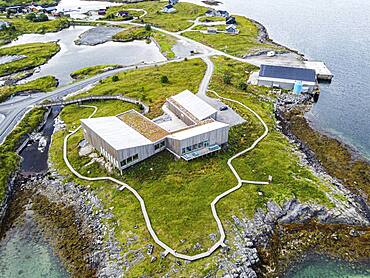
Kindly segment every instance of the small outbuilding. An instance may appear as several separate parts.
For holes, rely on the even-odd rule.
[[[239,30],[238,30],[236,25],[232,24],[228,26],[227,26],[225,30],[228,34],[232,34],[234,35],[239,34]]]
[[[222,10],[218,10],[217,12],[217,16],[224,17],[224,18],[228,18],[230,15],[228,11]]]
[[[172,13],[176,12],[176,10],[173,5],[168,4],[168,5],[165,6],[162,10],[163,13]]]
[[[235,17],[231,16],[230,16],[226,18],[226,24],[229,25],[233,24],[236,25],[237,23]]]
[[[169,5],[173,5],[173,6],[179,2],[179,0],[170,0],[168,1]]]
[[[297,82],[302,82],[302,92],[312,92],[317,86],[317,82],[316,75],[315,71],[311,69],[291,67],[284,66],[266,65],[261,65],[258,77],[258,85],[263,86],[279,88],[283,89],[292,90]]]

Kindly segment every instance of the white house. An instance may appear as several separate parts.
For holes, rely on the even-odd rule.
[[[188,161],[217,151],[227,144],[228,140],[229,125],[216,120],[218,111],[198,97],[189,91],[185,91],[177,95],[171,97],[167,100],[165,105],[176,119],[171,119],[182,123],[175,129],[166,129],[165,125],[161,125],[147,118],[134,110],[131,110],[117,116],[83,119],[81,121],[84,137],[88,142],[120,171],[148,158],[166,149],[177,157]]]
[[[169,5],[172,5],[173,6],[179,2],[179,0],[170,0],[168,1]]]
[[[228,25],[225,30],[228,34],[235,34],[233,35],[239,34],[239,30],[238,30],[236,25],[232,24],[230,25]]]
[[[162,10],[163,13],[172,13],[176,12],[176,10],[173,5],[168,4],[168,5],[165,6]]]

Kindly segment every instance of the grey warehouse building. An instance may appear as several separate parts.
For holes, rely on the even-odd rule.
[[[161,123],[157,123],[151,120],[134,110],[131,110],[116,116],[85,119],[80,120],[85,139],[113,165],[120,170],[127,168],[166,149],[177,157],[188,161],[219,150],[228,142],[229,125],[216,120],[217,116],[217,110],[189,91],[185,91],[166,100],[165,106],[168,114],[166,116],[171,119],[166,122]]]
[[[291,67],[280,66],[268,65],[261,65],[258,78],[258,85],[263,86],[270,87],[274,87],[283,89],[292,90],[297,82],[301,82],[304,92],[312,92],[317,86],[316,72],[312,69]]]

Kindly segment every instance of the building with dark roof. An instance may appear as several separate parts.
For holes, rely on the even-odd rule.
[[[272,87],[290,90],[293,90],[294,86],[297,82],[301,82],[303,87],[303,92],[311,92],[315,89],[317,85],[316,74],[314,70],[305,68],[290,67],[284,66],[265,65],[261,65],[258,78],[258,85],[263,86]]]

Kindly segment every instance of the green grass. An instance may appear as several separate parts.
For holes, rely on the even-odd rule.
[[[144,199],[154,228],[160,239],[179,252],[194,254],[207,250],[213,243],[209,238],[210,233],[218,233],[217,227],[210,210],[210,203],[218,195],[236,185],[236,180],[226,164],[229,157],[251,145],[263,132],[262,126],[256,118],[243,108],[231,103],[227,103],[246,118],[246,124],[231,128],[228,150],[190,162],[175,160],[169,152],[163,152],[126,170],[122,178],[115,172],[113,176],[120,178],[136,189]],[[216,58],[216,71],[210,86],[223,96],[239,100],[257,111],[271,128],[271,132],[256,150],[237,159],[234,164],[243,179],[267,180],[269,174],[275,179],[271,185],[246,185],[220,202],[218,209],[224,224],[234,214],[252,216],[256,208],[264,208],[267,201],[271,199],[281,204],[292,197],[296,197],[302,201],[331,205],[325,195],[326,185],[319,180],[306,168],[300,165],[298,157],[293,154],[292,147],[284,136],[274,129],[273,103],[262,99],[274,97],[266,89],[251,86],[245,91],[238,90],[239,83],[247,79],[245,72],[253,71],[254,66],[220,58]],[[114,94],[123,93],[128,96],[145,99],[151,108],[150,117],[160,115],[160,107],[168,96],[175,94],[187,87],[195,92],[204,74],[204,64],[197,60],[170,64],[150,69],[141,69],[120,75],[120,81],[114,83],[109,78],[88,93],[91,94]],[[116,238],[124,245],[136,234],[138,239],[125,248],[135,250],[153,242],[146,228],[137,200],[127,191],[120,192],[116,190],[117,185],[107,182],[90,183],[79,180],[72,176],[63,163],[60,151],[66,132],[60,132],[54,135],[51,151],[51,159],[58,170],[67,177],[85,185],[89,184],[94,191],[107,207],[111,207],[114,216],[110,223],[114,225]],[[77,144],[82,138],[82,131],[70,138],[69,145],[69,158],[76,169],[85,175],[97,176],[106,175],[105,170],[95,164],[90,167],[82,167],[89,160],[78,158]],[[133,277],[140,275],[159,276],[167,272],[174,259],[170,256],[165,260],[161,260],[151,263],[148,257],[131,269],[128,276]],[[179,275],[188,277],[215,272],[215,256],[211,257],[181,268]],[[63,110],[62,117],[69,129],[78,126],[80,118],[87,117],[93,109],[82,109],[76,106],[69,106]],[[101,110],[97,116],[118,114],[124,107],[120,103],[114,110],[108,102],[106,111]],[[171,84],[163,86],[159,81],[161,74],[168,75]],[[231,76],[231,85],[223,84],[223,77],[226,72]],[[202,245],[202,250],[194,250],[193,246],[198,242]],[[159,256],[160,248],[156,247],[153,255]],[[105,103],[99,103],[100,108],[105,109]],[[262,197],[257,192],[263,192]]]
[[[202,17],[198,20],[201,22],[219,22],[217,21],[225,22],[225,18],[223,17],[209,17],[203,16],[205,17]]]
[[[50,91],[54,89],[58,86],[58,80],[53,76],[45,76],[23,84],[17,85],[4,86],[0,87],[0,103],[4,101],[9,97],[14,94],[22,92],[46,92]]]
[[[54,20],[50,20],[45,22],[33,22],[26,20],[22,15],[17,17],[7,18],[0,18],[2,20],[10,22],[12,26],[6,30],[0,31],[0,45],[6,44],[15,39],[19,36],[23,34],[30,34],[34,33],[43,34],[49,32],[56,32],[68,27],[70,26],[69,22],[67,18],[59,18]]]
[[[140,99],[149,105],[150,105],[151,109],[149,116],[152,117],[160,115],[160,108],[165,101],[165,99],[182,91],[187,89],[196,92],[206,69],[205,64],[199,59],[194,59],[183,62],[177,62],[169,63],[163,66],[142,69],[134,71],[123,72],[118,74],[119,80],[115,82],[113,82],[111,77],[104,80],[87,93],[81,94],[77,97],[82,97],[88,94],[101,95],[107,95],[122,94],[129,97]],[[161,76],[167,76],[170,83],[164,84],[160,83]]]
[[[11,175],[17,168],[19,164],[20,160],[19,156],[15,152],[25,138],[27,134],[32,132],[42,121],[45,113],[45,109],[39,108],[35,108],[27,114],[17,126],[9,135],[6,139],[4,143],[0,147],[0,200],[3,200],[8,180]]]
[[[149,13],[141,19],[136,20],[136,22],[144,23],[148,23],[158,27],[160,27],[169,31],[178,31],[183,30],[191,26],[193,24],[188,20],[193,20],[200,16],[204,15],[207,10],[207,8],[197,5],[189,3],[178,3],[175,7],[177,11],[171,14],[167,14],[160,12],[167,3],[165,2],[151,1],[145,2],[124,5],[120,7],[116,7],[108,9],[108,14],[110,9],[126,9],[131,8],[144,9]]]
[[[102,18],[103,20],[116,21],[121,21],[130,20],[134,18],[137,18],[143,15],[143,11],[127,10],[127,6],[113,6],[108,9],[104,18]],[[117,12],[121,12],[119,11],[125,11],[129,12],[129,13],[131,17],[127,17],[125,18],[118,16],[116,16]]]
[[[4,76],[26,70],[32,69],[39,66],[44,64],[53,56],[60,51],[60,46],[55,42],[51,42],[47,43],[36,43],[24,44],[10,47],[0,48],[0,56],[11,55],[23,55],[27,56],[26,58],[16,61],[0,65],[0,76]]]
[[[0,2],[0,6],[12,6],[17,5],[30,4],[34,3],[38,5],[55,5],[60,1],[58,0],[3,0],[1,1]]]
[[[154,30],[148,31],[143,27],[130,27],[113,36],[113,41],[126,42],[136,40],[147,40],[151,39],[155,40],[163,55],[169,58],[173,58],[176,56],[172,50],[173,45],[177,42],[174,38],[168,35],[159,32]]]
[[[113,40],[116,41],[123,42],[127,42],[135,40],[140,40],[149,39],[151,36],[151,31],[147,31],[144,27],[130,27],[118,33],[113,36]]]
[[[236,16],[237,23],[238,23],[237,27],[240,32],[238,35],[233,35],[220,33],[216,34],[205,34],[198,32],[187,32],[183,33],[183,35],[194,40],[229,54],[237,56],[243,56],[249,54],[255,53],[262,50],[274,49],[278,48],[275,46],[261,43],[257,40],[259,32],[258,28],[253,22],[246,18],[240,16]],[[206,30],[206,27],[197,27],[200,29]],[[225,27],[219,27],[222,29]]]
[[[122,67],[122,66],[114,64],[109,64],[107,65],[100,65],[83,68],[74,72],[70,74],[71,77],[76,80],[80,80],[84,79],[106,72],[106,71],[116,69]]]

